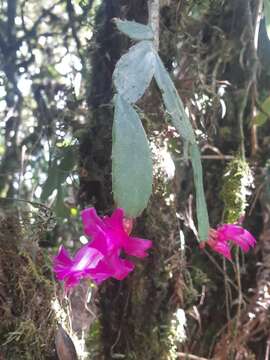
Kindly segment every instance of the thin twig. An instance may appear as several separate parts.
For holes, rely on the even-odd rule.
[[[237,247],[236,252],[236,257],[235,255],[236,262],[235,260],[236,268],[236,277],[238,289],[238,302],[236,318],[235,336],[234,338],[236,341],[237,337],[237,333],[240,327],[241,317],[241,312],[243,300],[242,286],[241,277],[241,273],[239,257],[240,257],[239,247]]]
[[[231,304],[229,297],[229,292],[231,292],[229,287],[227,271],[226,270],[226,260],[227,259],[223,258],[223,265],[224,277],[224,281],[225,299],[226,309],[227,321],[229,322],[231,320],[230,311],[230,302]]]
[[[213,257],[207,250],[203,249],[202,251],[207,255],[210,260],[216,267],[223,276],[224,274],[223,269],[222,269]],[[236,291],[238,290],[237,286],[228,276],[228,281],[233,287]]]
[[[258,0],[256,9],[255,14],[254,35],[253,48],[254,58],[258,61],[257,51],[258,49],[258,45],[259,31],[262,15],[263,0]],[[257,85],[257,70],[256,68],[256,73],[254,77],[253,85],[251,90],[252,110],[252,116],[255,117],[257,113],[256,104],[258,96]],[[259,148],[258,144],[257,133],[257,126],[256,124],[252,124],[251,129],[251,152],[252,156],[254,156]]]
[[[235,158],[235,156],[231,155],[202,155],[201,158],[203,160],[220,160],[222,161],[227,160],[231,160]],[[178,161],[186,161],[188,159],[192,159],[189,157],[183,157],[179,158],[176,158],[173,160]]]
[[[265,360],[268,360],[270,356],[270,340],[268,337],[267,344],[265,355]]]
[[[192,360],[211,360],[203,357],[201,357],[194,355],[190,354],[181,352],[178,352],[177,354],[179,357],[179,359]]]

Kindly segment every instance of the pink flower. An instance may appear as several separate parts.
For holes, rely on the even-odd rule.
[[[72,287],[78,284],[81,278],[90,278],[90,273],[99,263],[103,259],[103,255],[99,251],[88,246],[83,246],[76,254],[72,260],[67,250],[62,246],[61,246],[56,257],[54,257],[53,262],[53,271],[55,272],[57,280],[64,280],[66,288]]]
[[[93,237],[90,246],[97,249],[106,256],[109,253],[119,250],[123,250],[129,255],[141,258],[147,256],[146,250],[148,250],[152,245],[152,241],[129,236],[125,229],[131,230],[129,225],[124,217],[124,213],[123,209],[119,208],[115,210],[111,217],[105,216],[103,219],[98,216],[94,208],[89,208],[84,210],[83,210],[81,214],[83,222],[85,235]]]
[[[231,224],[222,224],[224,225],[218,226],[217,230],[210,229],[209,233],[209,237],[206,243],[215,251],[221,254],[225,257],[230,260],[232,259],[230,250],[229,241],[231,241],[235,244],[239,246],[245,252],[249,252],[250,247],[255,247],[256,241],[252,234],[239,225]]]
[[[118,254],[114,253],[105,258],[101,252],[87,244],[80,248],[74,257],[75,258],[71,258],[67,250],[62,246],[60,248],[57,255],[53,260],[53,269],[58,280],[64,281],[66,291],[79,283],[81,279],[86,278],[92,279],[98,284],[111,277],[112,277],[118,280],[122,280],[134,269],[134,265],[127,260],[120,258]]]
[[[82,211],[82,217],[85,233],[92,237],[92,241],[83,246],[75,255],[72,259],[69,254],[62,245],[53,261],[53,268],[57,279],[65,282],[65,289],[67,290],[77,285],[82,278],[90,278],[98,284],[111,277],[122,281],[130,272],[134,270],[134,264],[130,261],[119,257],[123,249],[127,254],[141,258],[147,256],[146,252],[152,245],[151,241],[128,236],[133,226],[131,219],[124,219],[124,213],[122,209],[116,209],[111,217],[100,218],[93,207]]]

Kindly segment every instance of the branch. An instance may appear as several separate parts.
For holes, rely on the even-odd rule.
[[[78,53],[79,56],[83,66],[84,66],[84,58],[85,57],[81,56],[80,48],[81,50],[81,43],[79,38],[77,34],[77,31],[75,27],[76,19],[74,8],[71,0],[67,0],[67,4],[66,7],[69,19],[72,35],[75,41]]]
[[[7,2],[8,6],[7,11],[7,36],[8,42],[12,44],[14,41],[14,30],[15,20],[16,14],[17,0],[12,0],[14,1],[9,1]]]
[[[20,46],[23,41],[27,38],[34,36],[36,36],[36,31],[38,27],[47,16],[50,15],[52,11],[55,7],[63,2],[63,0],[59,0],[47,9],[43,9],[41,14],[34,23],[30,30],[25,29],[25,33],[22,37],[18,39],[17,43],[17,47]],[[21,14],[22,20],[24,17],[24,4],[21,8]]]
[[[148,0],[148,8],[149,24],[152,28],[154,33],[154,42],[155,48],[158,52],[159,44],[159,9],[160,7],[159,0]]]

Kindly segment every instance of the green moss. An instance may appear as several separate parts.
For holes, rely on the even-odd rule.
[[[96,360],[101,359],[101,351],[100,347],[101,335],[101,326],[100,322],[97,318],[91,326],[88,336],[86,340],[86,344],[87,350],[89,354],[89,359],[93,360],[98,359]]]
[[[1,322],[0,327],[0,343],[2,352],[7,360],[30,360],[35,359],[44,360],[52,358],[54,349],[54,340],[55,318],[51,308],[51,300],[53,296],[53,284],[43,272],[44,266],[44,259],[42,254],[38,254],[35,263],[27,253],[19,253],[15,250],[0,249],[0,264],[2,271],[2,275],[1,292],[6,300],[0,303]]]
[[[223,176],[223,184],[220,196],[224,203],[224,222],[229,223],[234,223],[238,221],[240,217],[244,214],[247,204],[247,199],[253,179],[248,163],[238,157],[237,157],[228,163]]]

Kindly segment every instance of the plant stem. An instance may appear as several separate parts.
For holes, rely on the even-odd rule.
[[[148,22],[151,27],[152,27],[154,34],[154,44],[156,51],[158,51],[159,45],[159,13],[160,5],[159,0],[148,0],[148,8],[149,20]]]

